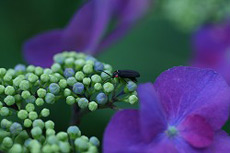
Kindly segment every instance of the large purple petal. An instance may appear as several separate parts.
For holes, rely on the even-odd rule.
[[[111,13],[111,8],[110,4],[108,0],[91,0],[78,11],[73,18],[65,30],[63,36],[64,47],[70,50],[75,49],[73,50],[83,51],[89,54],[94,54],[97,47],[100,42],[101,39],[104,34],[108,24]]]
[[[154,88],[153,85],[154,84],[148,83],[144,84],[143,84],[138,87],[138,94],[140,101],[141,105],[140,112],[140,121],[141,131],[146,141],[146,142],[150,142],[155,136],[161,132],[162,132],[167,129],[167,124],[165,116],[163,113],[161,104],[159,101]]]
[[[191,67],[175,67],[164,72],[158,77],[156,82],[155,82],[154,86],[158,94],[164,110],[167,116],[167,118],[172,125],[177,125],[188,115],[195,114],[200,115],[206,119],[213,129],[220,129],[226,121],[228,117],[229,111],[230,98],[229,91],[230,93],[229,87],[224,79],[218,74],[215,71],[207,69],[202,69]]]
[[[113,8],[113,18],[115,19],[116,23],[116,25],[114,29],[107,35],[105,37],[98,50],[100,50],[105,47],[106,47],[123,35],[133,26],[135,22],[147,12],[149,7],[151,6],[152,1],[150,0],[111,0],[111,4]]]
[[[199,148],[203,148],[207,147],[211,145],[213,141],[214,132],[212,128],[206,120],[202,117],[198,115],[189,115],[191,116],[187,116],[185,120],[180,124],[178,128],[180,132],[179,132],[180,134],[188,143],[194,147]]]
[[[41,34],[40,34],[31,39],[24,44],[24,49],[23,47],[25,58],[28,62],[29,63],[38,66],[47,67],[51,65],[52,63],[53,55],[59,52],[63,51],[62,40],[61,42],[62,36],[62,31],[60,30],[54,30],[49,32]]]
[[[141,145],[141,138],[139,126],[139,118],[138,111],[136,110],[125,110],[117,113],[114,116],[111,120],[106,129],[104,135],[103,145],[103,149],[104,153],[137,153],[145,151],[142,149],[144,149]]]

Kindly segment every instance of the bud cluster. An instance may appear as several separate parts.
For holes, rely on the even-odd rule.
[[[131,81],[125,81],[120,78],[113,78],[110,76],[112,73],[112,67],[108,64],[103,63],[92,57],[82,53],[70,52],[64,52],[54,56],[54,64],[49,68],[36,67],[32,65],[26,66],[19,64],[13,69],[0,68],[0,115],[3,119],[1,120],[0,139],[0,150],[17,153],[26,152],[30,152],[34,153],[39,152],[66,152],[88,152],[92,153],[97,152],[97,147],[99,143],[98,139],[94,137],[88,138],[85,136],[81,136],[81,133],[77,126],[72,126],[68,128],[67,132],[62,132],[56,133],[53,122],[47,119],[51,112],[44,104],[56,104],[61,99],[65,99],[65,103],[69,105],[74,105],[83,112],[94,111],[101,108],[115,108],[115,102],[121,101],[133,104],[137,102],[138,100],[136,93],[137,84]],[[8,120],[5,118],[17,115],[17,122]]]

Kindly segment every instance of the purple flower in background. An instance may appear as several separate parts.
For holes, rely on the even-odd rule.
[[[105,132],[103,145],[104,149],[104,153],[187,153],[228,153],[230,149],[230,137],[223,131],[221,129],[228,117],[230,100],[229,94],[230,90],[229,87],[225,81],[220,75],[213,71],[208,69],[202,69],[190,67],[175,67],[164,72],[160,75],[154,84],[148,83],[139,86],[138,91],[140,102],[140,110],[124,110],[117,113],[110,122]]]
[[[58,29],[46,32],[38,35],[34,37],[26,42],[23,49],[25,55],[25,59],[31,64],[37,65],[45,67],[52,65],[52,59],[53,55],[64,50],[70,50],[81,51],[93,55],[97,53],[124,34],[133,24],[136,20],[140,18],[147,10],[150,4],[150,0],[91,0],[83,6],[80,10],[78,10],[71,20],[69,24],[63,29]],[[109,29],[109,25],[111,25],[113,20],[114,25],[114,29]]]
[[[208,25],[204,26],[197,31],[196,32],[193,37],[192,42],[193,47],[194,51],[194,56],[192,61],[192,65],[198,67],[206,68],[210,68],[214,69],[223,75],[229,84],[230,84],[230,22],[228,21],[221,24],[212,25]]]

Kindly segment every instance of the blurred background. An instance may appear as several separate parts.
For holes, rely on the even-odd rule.
[[[191,51],[190,41],[191,31],[178,28],[164,16],[158,8],[153,6],[149,11],[149,13],[138,22],[124,37],[120,38],[117,42],[105,49],[106,50],[96,57],[103,62],[111,64],[116,69],[132,69],[140,72],[141,76],[138,83],[153,82],[160,73],[171,67],[181,65],[187,65]],[[0,0],[0,67],[13,68],[16,64],[21,63],[27,64],[23,57],[22,46],[25,41],[38,33],[58,28],[63,28],[68,22],[76,10],[84,2],[77,0],[60,1],[52,0],[41,0],[37,1],[33,0],[23,0],[19,1],[7,0]],[[101,139],[105,128],[114,111],[110,110],[100,110],[86,115],[82,120],[80,128],[85,135],[90,136],[94,135]],[[70,109],[64,102],[60,101],[57,105],[52,106],[52,111],[51,118],[55,120],[57,130],[65,130],[69,124],[70,114]]]

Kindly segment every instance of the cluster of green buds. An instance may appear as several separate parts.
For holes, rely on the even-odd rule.
[[[230,1],[224,0],[158,0],[158,5],[155,5],[159,8],[157,10],[161,13],[168,19],[175,23],[176,26],[181,30],[186,31],[190,30],[194,30],[201,25],[214,22],[221,22],[224,20],[228,19],[230,12]]]
[[[60,132],[56,133],[53,121],[47,119],[51,112],[46,106],[50,104],[54,104],[58,102],[63,102],[69,105],[73,105],[73,116],[78,119],[83,113],[93,111],[104,108],[116,108],[115,102],[126,102],[134,105],[138,100],[136,90],[137,86],[136,83],[129,80],[125,80],[121,78],[112,78],[112,67],[108,64],[103,63],[92,57],[82,53],[70,52],[64,52],[54,56],[54,64],[49,68],[36,67],[32,65],[27,66],[20,64],[13,69],[0,68],[0,115],[1,119],[0,140],[0,151],[19,153],[27,152],[38,153],[42,152],[49,153],[64,152],[62,153],[75,152],[79,153],[81,152],[96,153],[99,142],[96,137],[87,138],[86,136],[81,136],[80,130],[75,126],[70,126],[66,132]]]

